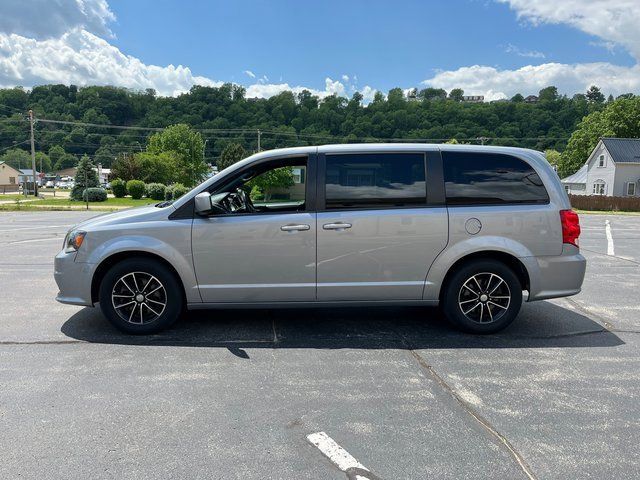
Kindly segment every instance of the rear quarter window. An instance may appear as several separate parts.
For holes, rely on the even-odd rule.
[[[548,194],[541,179],[532,167],[526,162],[513,156],[501,154],[466,152],[442,152],[446,199],[447,205],[483,205],[506,204],[544,204],[549,202]]]

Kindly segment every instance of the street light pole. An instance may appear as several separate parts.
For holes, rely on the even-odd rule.
[[[29,109],[30,133],[31,154],[32,162],[33,184],[34,192],[34,196],[38,195],[36,184],[36,166],[35,155],[34,132],[34,122],[33,111]]]
[[[258,137],[257,138],[257,149],[259,153],[261,150],[261,133],[262,133],[258,128],[257,133]]]

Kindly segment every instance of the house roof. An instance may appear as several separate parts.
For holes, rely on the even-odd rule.
[[[618,138],[601,138],[602,141],[616,163],[640,163],[640,139]]]
[[[575,184],[586,184],[587,180],[587,176],[588,164],[584,164],[578,171],[571,175],[561,180],[562,183]]]
[[[4,161],[0,161],[0,165],[4,165],[8,167],[13,169],[14,170],[19,172],[20,171],[16,169],[9,164]]]
[[[20,174],[24,176],[32,176],[33,174],[33,170],[31,169],[20,169]],[[36,176],[40,175],[39,174],[39,173],[36,169]]]

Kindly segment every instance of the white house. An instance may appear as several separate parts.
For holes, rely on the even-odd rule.
[[[561,180],[567,193],[575,195],[635,196],[640,196],[640,139],[606,138],[601,138],[583,166],[574,174]]]

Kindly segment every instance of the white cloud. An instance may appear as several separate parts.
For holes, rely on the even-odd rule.
[[[291,86],[287,83],[272,84],[266,83],[260,83],[254,84],[247,87],[246,94],[246,98],[268,98],[284,91],[292,91],[295,95],[306,89],[318,97],[323,98],[331,95],[346,96],[346,87],[338,80],[334,81],[328,77],[325,80],[325,90],[319,90],[302,86]]]
[[[80,28],[98,35],[113,36],[107,25],[116,19],[106,0],[2,0],[2,11],[0,15],[0,32],[8,34],[16,34],[35,39],[43,39],[59,37],[70,29]]]
[[[344,73],[341,77],[344,82],[349,82],[350,80],[349,76],[345,74]]]
[[[532,50],[524,50],[512,44],[508,44],[505,48],[505,53],[513,53],[519,56],[529,58],[538,58],[543,59],[546,57],[544,53],[538,51]]]
[[[363,91],[359,92],[363,95],[363,104],[367,104],[374,100],[375,94],[379,91],[367,85],[361,90]]]
[[[245,70],[244,73],[251,78],[256,78],[255,72],[254,74],[253,72],[249,70]]]
[[[506,3],[517,13],[518,17],[530,22],[535,25],[544,23],[559,24],[567,24],[584,32],[625,47],[636,59],[640,61],[640,10],[638,0],[495,0],[501,3]]]
[[[598,63],[572,64],[548,63],[534,66],[530,65],[514,70],[499,70],[493,67],[476,65],[449,71],[439,71],[433,77],[422,82],[423,84],[449,91],[453,88],[463,88],[468,95],[484,95],[486,100],[493,100],[512,96],[516,93],[535,94],[541,89],[550,85],[558,87],[559,92],[569,95],[579,92],[585,92],[591,84],[600,86],[604,93],[616,95],[629,92],[636,92],[640,90],[640,64],[632,67],[617,66],[609,63],[602,62]]]
[[[58,83],[82,85],[116,85],[136,89],[154,88],[162,95],[175,95],[187,91],[195,84],[217,86],[223,84],[204,77],[193,75],[188,67],[170,65],[165,67],[144,64],[137,58],[123,54],[119,49],[93,34],[81,29],[74,29],[57,38],[39,41],[14,34],[0,34],[0,85],[9,86],[21,85],[26,87],[46,83]]]

